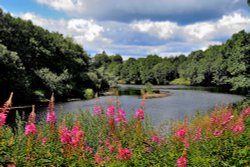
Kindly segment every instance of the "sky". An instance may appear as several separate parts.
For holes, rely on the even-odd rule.
[[[26,20],[30,20],[35,24],[52,31],[56,31],[66,36],[70,36],[86,50],[88,54],[92,56],[105,50],[107,54],[118,54],[122,55],[124,59],[131,57],[137,58],[146,56],[150,54],[156,54],[162,57],[176,56],[182,54],[188,55],[192,51],[201,49],[203,50],[207,48],[211,45],[221,44],[231,37],[233,34],[243,30],[250,32],[250,8],[247,4],[247,0],[150,0],[0,0],[0,7],[6,12],[11,13],[14,17],[19,17]]]

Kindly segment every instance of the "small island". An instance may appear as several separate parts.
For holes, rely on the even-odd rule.
[[[153,88],[152,85],[153,84],[148,83],[144,85],[141,90],[141,94],[143,99],[148,99],[155,98],[166,97],[171,95],[170,92],[166,91],[161,91],[157,88]]]

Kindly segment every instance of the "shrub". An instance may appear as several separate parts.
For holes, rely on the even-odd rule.
[[[87,89],[85,89],[84,92],[84,97],[87,99],[92,99],[94,97],[94,93],[93,89],[89,88]]]
[[[175,79],[169,83],[172,85],[191,85],[191,81],[187,79],[183,78],[176,78],[178,79]]]

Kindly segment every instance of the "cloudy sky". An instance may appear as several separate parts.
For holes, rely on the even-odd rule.
[[[75,41],[82,45],[91,56],[104,50],[109,54],[121,54],[124,58],[133,57],[143,57],[149,54],[157,54],[163,57],[189,53],[194,50],[201,49],[205,49],[210,45],[219,44],[226,41],[232,34],[241,30],[250,31],[250,9],[245,0],[0,0],[0,6],[4,11],[9,12],[14,16],[33,21],[34,24],[41,26],[51,31],[57,31],[67,36],[73,37]]]

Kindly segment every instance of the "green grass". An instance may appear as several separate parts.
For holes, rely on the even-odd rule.
[[[178,78],[170,82],[171,85],[191,85],[191,81],[187,79],[183,78]]]

